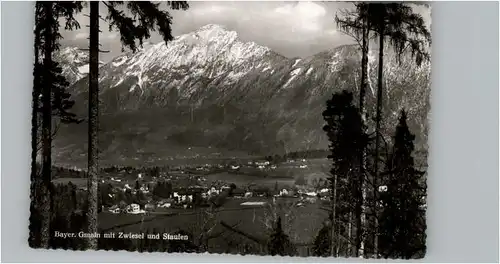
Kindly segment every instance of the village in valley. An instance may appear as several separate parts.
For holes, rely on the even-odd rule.
[[[217,164],[187,165],[140,168],[124,167],[103,168],[99,186],[101,214],[142,214],[146,215],[165,214],[186,210],[213,206],[233,209],[254,207],[261,207],[270,202],[275,202],[280,199],[285,199],[293,202],[294,206],[299,207],[329,199],[329,184],[324,173],[318,173],[317,160],[300,158],[275,161],[271,156],[264,159],[246,160],[238,160],[234,159]],[[83,180],[70,175],[56,179],[55,183],[71,182],[77,186],[79,190],[86,191],[86,185],[77,183]],[[60,170],[72,174],[82,172],[76,168]],[[311,175],[321,175],[317,178],[309,179]],[[323,158],[322,163],[329,162]]]

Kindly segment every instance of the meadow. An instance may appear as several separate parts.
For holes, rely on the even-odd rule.
[[[243,199],[231,198],[222,207],[217,209],[212,218],[207,218],[203,208],[182,210],[174,209],[166,210],[164,214],[152,215],[140,215],[101,213],[99,217],[99,229],[104,232],[130,232],[161,233],[165,232],[175,234],[181,231],[190,233],[194,240],[203,232],[201,226],[205,225],[214,226],[212,233],[221,234],[209,241],[208,246],[211,252],[217,253],[217,248],[223,248],[226,243],[256,243],[251,241],[246,237],[232,231],[223,226],[221,222],[225,223],[246,234],[264,241],[268,240],[270,228],[275,218],[275,214],[281,216],[284,230],[294,244],[298,245],[310,245],[327,217],[327,212],[320,209],[321,201],[314,204],[307,204],[301,207],[291,205],[297,202],[298,198],[278,198],[276,204],[271,207],[272,199],[260,198]],[[246,201],[263,201],[271,203],[263,206],[245,206],[239,205]]]

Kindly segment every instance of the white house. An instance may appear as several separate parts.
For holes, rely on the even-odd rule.
[[[116,214],[120,213],[120,208],[118,206],[114,206],[110,208],[109,209],[108,211],[114,214]]]
[[[309,196],[316,197],[317,195],[317,193],[315,192],[307,192],[306,195]]]
[[[328,193],[330,190],[328,188],[324,188],[320,190],[320,193]]]
[[[260,167],[261,166],[266,166],[270,164],[270,162],[268,161],[261,161],[254,163]]]
[[[137,204],[130,204],[127,208],[127,213],[136,214],[140,212],[140,206]]]
[[[169,202],[163,201],[165,202],[159,202],[157,205],[157,207],[162,208],[170,208],[172,204]]]
[[[246,206],[262,206],[266,204],[266,202],[244,202],[239,205]]]

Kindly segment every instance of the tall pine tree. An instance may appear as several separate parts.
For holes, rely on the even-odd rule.
[[[318,232],[318,233],[314,241],[312,250],[314,256],[322,257],[326,257],[330,255],[330,250],[332,242],[331,237],[331,221],[326,221]]]
[[[367,16],[368,6],[367,2],[359,2],[355,4],[355,11],[345,11],[343,17],[336,16],[335,19],[337,25],[343,32],[352,37],[357,41],[362,53],[361,60],[361,78],[359,94],[359,111],[366,129],[365,97],[370,77],[368,73],[368,59],[370,39],[370,21]],[[362,231],[366,222],[365,199],[359,199],[356,205],[354,217],[356,230]],[[366,195],[367,190],[365,181],[366,173],[366,149],[362,149],[359,156],[360,161],[359,168],[361,176],[359,184],[364,198]],[[365,249],[361,234],[356,235],[355,248],[355,256],[365,255]]]
[[[160,10],[159,3],[153,3],[150,1],[132,1],[128,2],[120,1],[101,1],[106,7],[108,12],[106,19],[109,23],[109,30],[119,30],[122,46],[130,48],[134,53],[137,49],[137,40],[141,46],[144,39],[150,38],[150,32],[158,30],[165,42],[173,40],[171,27],[172,21],[171,15],[166,11]],[[88,151],[88,196],[89,202],[88,221],[89,233],[97,232],[97,209],[98,193],[97,189],[98,183],[99,164],[98,159],[99,152],[98,147],[99,113],[99,84],[98,80],[99,70],[99,22],[100,18],[99,13],[99,1],[90,1],[89,62],[89,94]],[[190,6],[184,1],[167,1],[166,5],[172,9],[186,9]],[[89,239],[89,248],[97,249],[97,239]],[[123,10],[124,8],[130,12],[132,16],[128,16]]]
[[[51,192],[51,170],[52,166],[51,155],[52,139],[54,135],[53,130],[53,119],[57,118],[64,123],[79,122],[74,115],[67,111],[74,105],[66,91],[68,85],[61,73],[61,68],[52,59],[53,52],[59,48],[58,40],[62,37],[59,33],[59,19],[64,18],[66,29],[70,30],[80,26],[73,16],[82,9],[82,2],[49,2],[35,2],[35,23],[34,34],[35,38],[34,55],[35,59],[33,72],[34,76],[32,106],[32,166],[31,171],[32,189],[31,193],[32,197],[29,244],[33,247],[48,247],[49,239],[52,201]],[[40,176],[36,160],[40,147],[40,142],[42,151],[42,170]],[[40,123],[43,128],[39,133]]]
[[[290,238],[285,233],[282,227],[281,217],[278,218],[270,236],[269,240],[267,244],[268,252],[271,255],[291,256],[295,255],[296,251],[295,247],[290,240]]]
[[[404,3],[371,3],[366,6],[364,14],[371,27],[371,29],[379,39],[377,95],[376,118],[376,126],[374,172],[374,176],[372,180],[373,190],[373,201],[378,201],[378,181],[380,177],[380,164],[382,132],[383,96],[384,83],[383,78],[384,73],[383,69],[384,65],[384,49],[387,39],[390,43],[400,59],[404,53],[409,52],[414,59],[417,65],[430,58],[428,47],[431,41],[431,36],[422,16],[413,12],[412,7]],[[374,203],[371,209],[373,210],[374,232],[374,239],[373,244],[375,257],[379,257],[378,250],[378,222],[378,208]]]
[[[403,258],[407,259],[425,256],[426,247],[425,242],[426,237],[425,206],[426,186],[424,177],[425,173],[417,170],[414,164],[414,159],[412,156],[414,149],[414,142],[415,137],[409,130],[407,123],[407,116],[403,109],[399,120],[394,137],[394,143],[392,152],[387,163],[386,172],[385,183],[387,190],[381,193],[380,202],[381,210],[379,226],[379,251],[381,255],[386,258]]]
[[[331,99],[327,101],[327,109],[322,113],[326,123],[323,129],[326,132],[330,142],[329,148],[332,153],[327,157],[332,160],[331,176],[329,179],[331,190],[331,218],[333,222],[331,233],[332,240],[330,254],[336,256],[339,254],[340,247],[348,248],[354,242],[340,243],[342,237],[348,237],[349,230],[348,223],[351,219],[349,216],[353,211],[359,216],[361,207],[357,206],[363,197],[361,185],[363,178],[359,165],[360,161],[359,156],[363,150],[367,143],[367,136],[364,134],[362,120],[359,111],[353,104],[353,93],[344,91],[333,95]],[[362,230],[357,230],[356,235],[362,236]],[[344,254],[349,256],[350,252],[344,252]]]

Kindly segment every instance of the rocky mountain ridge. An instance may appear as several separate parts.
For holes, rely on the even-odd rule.
[[[353,91],[357,99],[360,79],[360,52],[356,45],[341,46],[306,58],[287,58],[267,48],[254,43],[239,40],[237,33],[218,25],[210,24],[190,33],[179,36],[169,43],[147,44],[137,53],[126,52],[100,67],[99,81],[101,94],[101,147],[103,159],[126,162],[132,160],[144,162],[195,156],[202,152],[217,153],[223,156],[248,155],[263,155],[309,149],[325,149],[328,145],[324,132],[322,114],[326,101],[335,92],[345,89]],[[427,147],[427,116],[429,111],[430,77],[430,62],[418,68],[408,55],[399,63],[388,47],[384,70],[385,79],[384,134],[389,141],[400,110],[404,108],[408,113],[410,126],[417,137],[417,148],[425,151]],[[71,158],[84,157],[86,148],[86,131],[81,126],[64,127],[55,145],[63,156],[71,153]],[[79,75],[74,69],[82,69],[81,60],[77,55],[74,60],[65,60],[66,74],[74,76],[77,80],[70,89],[77,103],[75,110],[82,115],[86,115],[88,91],[88,77]],[[370,88],[367,92],[368,113],[374,116],[376,82],[377,78],[377,51],[370,51]],[[185,152],[188,148],[197,148],[199,153]],[[369,124],[374,123],[369,116]]]

